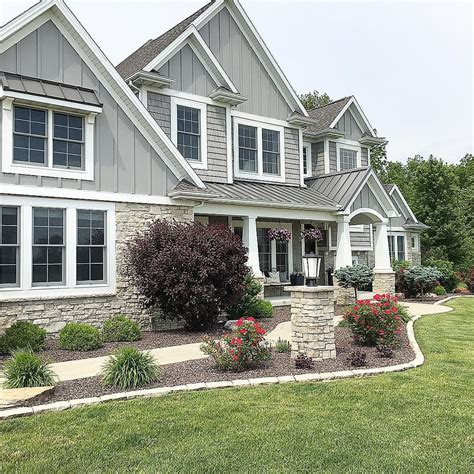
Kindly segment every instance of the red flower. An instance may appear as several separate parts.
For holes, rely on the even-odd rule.
[[[381,295],[377,294],[374,296],[374,298],[377,302],[378,301],[381,299]]]
[[[397,307],[393,306],[392,308],[392,312],[394,313],[398,313],[398,311]]]
[[[251,322],[255,322],[256,321],[255,318],[251,317],[248,317],[246,320]]]
[[[236,361],[238,361],[238,356],[234,355],[236,356],[233,356],[233,360]]]
[[[384,314],[389,315],[391,314],[391,311],[389,310],[384,310]]]
[[[243,335],[244,335],[248,332],[247,329],[240,329],[239,332]]]

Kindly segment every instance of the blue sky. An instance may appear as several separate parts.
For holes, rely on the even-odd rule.
[[[472,2],[388,1],[369,2],[240,0],[242,4],[283,70],[298,93],[315,89],[327,93],[334,99],[354,94],[379,135],[389,138],[388,153],[391,160],[405,161],[408,156],[433,154],[450,162],[457,162],[466,152],[473,152],[473,6]],[[207,0],[193,1],[68,0],[68,4],[114,65],[147,40],[157,36],[204,4]],[[30,0],[1,0],[0,22],[3,23],[36,2]]]

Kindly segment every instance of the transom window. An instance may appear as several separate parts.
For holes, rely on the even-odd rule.
[[[54,112],[53,115],[54,124],[53,134],[54,132],[53,149],[53,166],[72,168],[81,168],[83,164],[84,132],[83,117]]]
[[[19,282],[19,251],[20,247],[19,242],[19,211],[18,207],[0,206],[0,287],[7,286],[17,286]]]
[[[13,146],[13,160],[17,162],[37,164],[46,164],[47,116],[46,111],[30,108],[14,106],[14,123]]]
[[[284,127],[262,124],[256,121],[235,117],[234,120],[234,168],[236,177],[282,182],[285,180],[284,151]]]
[[[344,148],[340,147],[339,152],[340,170],[347,170],[357,168],[357,151],[352,149]]]
[[[65,246],[64,223],[64,209],[42,208],[33,208],[33,284],[62,284],[64,281],[64,254]]]
[[[200,110],[194,108],[178,105],[177,108],[177,143],[178,149],[186,160],[200,161]]]
[[[98,282],[105,281],[105,257],[106,253],[105,234],[105,212],[93,210],[77,210],[77,282]]]
[[[244,125],[239,125],[238,128],[239,152],[239,169],[248,172],[257,172],[258,168],[257,159],[257,128],[255,127]]]

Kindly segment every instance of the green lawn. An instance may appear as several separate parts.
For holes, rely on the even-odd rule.
[[[162,398],[112,403],[94,407],[0,422],[0,471],[54,472],[141,471],[179,472],[318,471],[343,472],[349,471],[473,472],[474,340],[474,298],[450,301],[455,312],[422,318],[415,325],[417,338],[426,357],[425,366],[402,373],[324,383],[304,383],[170,395]]]

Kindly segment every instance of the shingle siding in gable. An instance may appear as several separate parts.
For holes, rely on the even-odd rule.
[[[237,107],[237,110],[263,116],[285,120],[292,111],[281,94],[277,89],[265,68],[226,8],[224,8],[199,30],[204,40],[209,47],[241,94],[249,99]]]
[[[285,146],[285,182],[288,184],[293,184],[300,185],[300,164],[299,141],[299,130],[291,128],[285,128],[285,134],[284,138]]]
[[[312,170],[312,173],[314,176],[324,174],[325,170],[324,161],[324,142],[311,143]]]
[[[361,166],[363,167],[368,166],[368,150],[366,147],[362,147],[361,150]]]
[[[337,150],[336,143],[330,141],[329,144],[329,171],[332,172],[336,172],[337,170]]]
[[[164,131],[168,137],[171,137],[171,107],[170,96],[165,95],[151,92],[148,92],[147,97],[147,107],[150,113]]]

